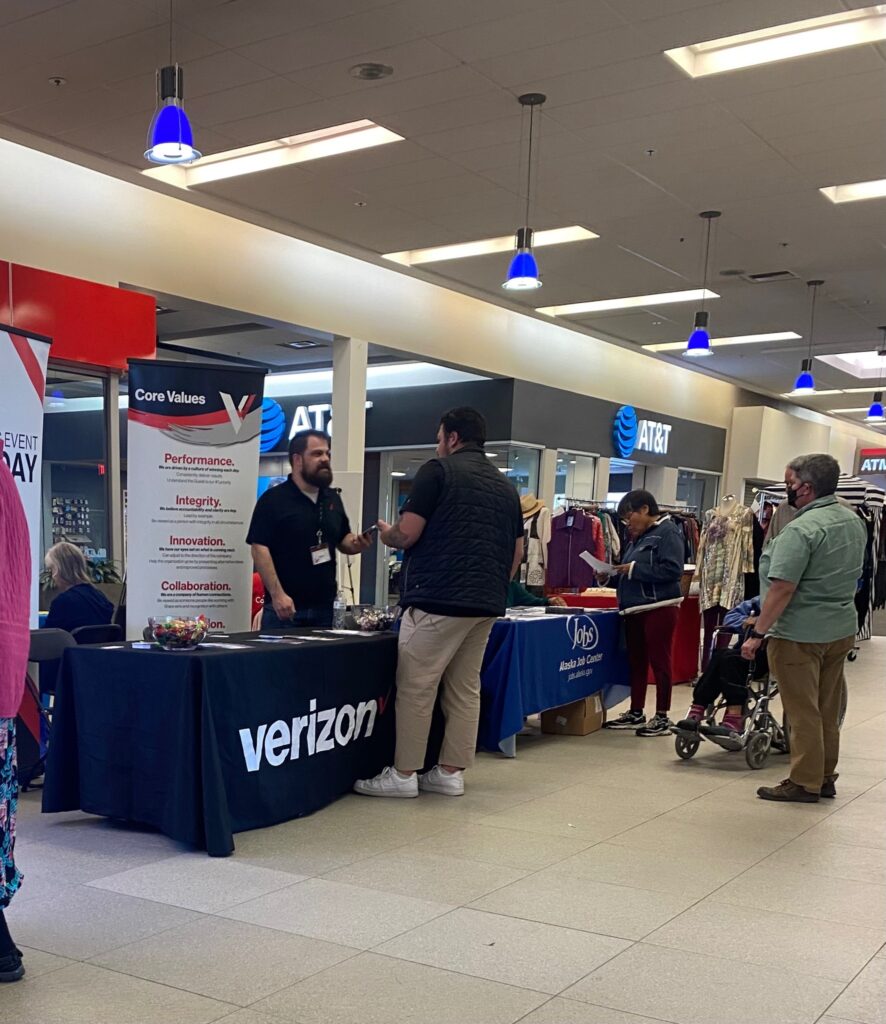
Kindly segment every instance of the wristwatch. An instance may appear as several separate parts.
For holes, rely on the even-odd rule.
[[[757,632],[755,629],[751,629],[748,634],[749,638],[754,639],[763,640],[766,638],[766,634]]]

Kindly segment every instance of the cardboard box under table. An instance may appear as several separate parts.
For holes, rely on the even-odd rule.
[[[585,736],[601,729],[605,721],[606,713],[600,693],[566,705],[542,712],[540,717],[541,731],[547,734]]]

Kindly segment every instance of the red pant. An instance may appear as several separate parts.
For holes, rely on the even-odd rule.
[[[672,650],[679,612],[679,606],[673,605],[646,612],[640,612],[624,617],[625,635],[631,682],[631,710],[643,710],[645,705],[650,665],[656,682],[656,710],[660,712],[670,711],[672,684]]]

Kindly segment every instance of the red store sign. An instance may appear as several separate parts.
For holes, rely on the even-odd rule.
[[[862,449],[859,454],[859,474],[886,474],[886,448],[872,448],[868,449]]]

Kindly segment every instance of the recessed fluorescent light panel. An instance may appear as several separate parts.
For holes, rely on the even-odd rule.
[[[798,333],[790,332],[782,332],[764,333],[752,335],[718,338],[711,339],[712,348],[741,345],[755,344],[773,341],[799,340],[801,337]],[[645,350],[654,352],[683,351],[687,345],[685,341],[677,342],[649,344],[641,346]]]
[[[886,4],[786,24],[664,51],[665,55],[693,78],[697,78],[860,45],[886,41]]]
[[[870,407],[866,405],[862,407],[836,408],[829,409],[828,412],[832,414],[843,414],[866,413]]]
[[[886,197],[886,178],[864,182],[831,186],[820,188],[821,192],[835,204],[845,203]]]
[[[265,171],[403,140],[401,136],[368,120],[361,120],[290,137],[205,156],[198,163],[188,166],[172,166],[146,170],[145,175],[185,188],[189,188],[232,177]]]
[[[720,298],[718,294],[708,289],[694,289],[691,290],[600,300],[537,308],[536,311],[550,316],[567,316],[669,304]]]
[[[514,234],[505,236],[393,253],[383,254],[383,258],[407,266],[412,266],[426,263],[510,252],[514,247]],[[532,241],[534,248],[599,238],[599,235],[580,226],[567,227],[533,232]]]
[[[886,371],[886,358],[880,357],[876,351],[863,351],[850,353],[816,356],[818,360],[859,379],[878,381]]]
[[[822,389],[816,389],[814,393],[805,397],[806,399],[811,398],[817,398],[823,396],[831,396],[844,393],[841,389],[830,389],[826,390]],[[798,397],[792,392],[788,392],[786,393],[781,393],[781,397],[789,398],[794,397]],[[871,389],[866,389],[864,390],[868,391]]]

